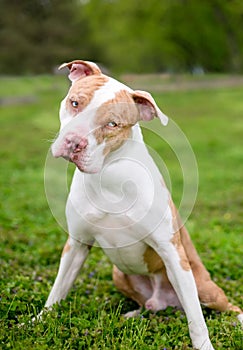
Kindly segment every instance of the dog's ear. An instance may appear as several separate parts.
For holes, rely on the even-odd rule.
[[[59,70],[64,68],[67,67],[70,69],[69,79],[73,82],[83,77],[90,75],[98,74],[98,75],[102,74],[101,70],[99,68],[96,64],[92,62],[79,60],[77,60],[67,63],[63,63],[59,68]]]
[[[133,99],[135,103],[136,103],[139,110],[141,120],[146,121],[152,120],[154,117],[158,117],[163,125],[167,125],[168,121],[168,117],[160,110],[153,98],[149,93],[145,91],[135,90],[132,94]]]

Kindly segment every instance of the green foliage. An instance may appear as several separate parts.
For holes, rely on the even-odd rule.
[[[188,0],[186,1],[172,1],[173,5],[169,8],[168,15],[169,38],[175,45],[175,54],[179,53],[179,58],[176,57],[175,64],[189,69],[196,66],[204,67],[210,71],[214,71],[241,70],[242,68],[239,58],[241,54],[242,41],[243,37],[238,34],[237,28],[241,20],[240,13],[242,14],[243,8],[237,1],[231,1],[233,2],[213,0],[202,1]],[[239,11],[237,16],[235,10]]]
[[[94,247],[67,299],[43,317],[43,321],[31,324],[30,319],[42,309],[56,274],[61,251],[66,237],[53,218],[47,204],[44,191],[43,171],[47,152],[58,127],[58,106],[68,87],[67,81],[61,77],[41,76],[43,77],[1,79],[0,92],[3,97],[0,118],[0,155],[1,159],[0,226],[1,241],[0,250],[0,349],[35,349],[39,350],[50,349],[132,349],[191,349],[186,319],[183,313],[170,308],[155,315],[145,312],[136,319],[124,320],[120,315],[135,308],[135,304],[119,294],[111,281],[111,265],[100,249]],[[204,78],[199,78],[197,90],[155,93],[154,96],[163,110],[179,124],[192,144],[199,165],[200,184],[197,202],[193,213],[186,223],[203,260],[214,279],[226,291],[232,302],[242,307],[243,286],[242,281],[242,180],[243,168],[242,149],[243,113],[242,88],[220,88],[212,90],[200,90],[200,83],[204,82]],[[215,312],[203,309],[211,338],[216,349],[242,349],[242,331],[233,314]],[[180,175],[173,157],[164,153],[162,144],[147,132],[146,141],[160,153],[170,171],[173,181],[173,195],[181,191],[181,182],[176,180]],[[154,82],[170,87],[171,81],[143,77],[137,82],[132,82],[139,88],[150,86],[152,92]],[[23,95],[32,97],[28,103],[21,99]],[[19,323],[25,324],[19,328]]]
[[[103,63],[116,72],[128,72],[196,71],[201,69],[212,72],[243,72],[243,33],[242,28],[243,2],[236,0],[170,0],[131,1],[125,0],[85,0],[81,1],[75,0],[66,1],[62,0],[33,0],[11,1],[3,0],[1,3],[0,26],[0,72],[5,74],[26,73],[41,73],[50,71],[57,65],[65,61],[77,58],[92,60]]]
[[[92,58],[93,45],[91,48],[88,40],[86,40],[89,36],[89,28],[87,20],[83,17],[81,9],[76,0],[64,1],[55,0],[45,1],[36,0],[10,1],[3,0],[0,20],[1,22],[0,41],[1,45],[0,60],[0,72],[6,74],[11,74],[22,73],[26,74],[33,73],[43,73],[52,71],[59,64],[75,57],[87,57]],[[97,48],[95,51],[98,54]]]

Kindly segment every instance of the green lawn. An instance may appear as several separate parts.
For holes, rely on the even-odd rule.
[[[41,322],[33,324],[27,322],[42,309],[56,274],[62,248],[67,236],[53,218],[45,197],[43,175],[46,156],[50,143],[59,127],[58,116],[59,102],[66,93],[68,83],[65,77],[42,76],[42,77],[0,78],[1,113],[0,118],[0,155],[1,159],[0,226],[1,241],[0,250],[0,349],[7,349],[141,349],[191,349],[186,319],[183,313],[170,308],[155,315],[145,312],[140,318],[125,320],[120,315],[135,307],[134,303],[119,294],[112,283],[110,262],[98,248],[93,249],[68,298],[43,318]],[[155,92],[154,96],[163,111],[173,119],[184,132],[191,144],[197,160],[199,173],[199,189],[196,203],[187,225],[202,259],[216,282],[224,289],[232,302],[243,307],[243,285],[242,281],[243,261],[243,217],[242,213],[243,203],[243,87],[227,88],[222,86],[216,89],[197,89],[189,91]],[[222,314],[203,309],[212,341],[216,349],[243,349],[242,331],[234,315],[227,313]],[[153,133],[147,131],[145,137],[148,144],[160,154],[169,169],[175,201],[179,201],[183,183],[177,159]],[[18,323],[26,323],[22,328]]]

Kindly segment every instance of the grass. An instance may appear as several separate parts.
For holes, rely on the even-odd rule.
[[[2,100],[0,119],[0,154],[1,158],[0,227],[1,242],[0,249],[0,297],[0,348],[5,349],[144,349],[191,349],[186,319],[183,313],[170,308],[155,315],[145,312],[140,318],[124,320],[121,315],[137,306],[118,293],[112,283],[110,262],[97,247],[92,250],[67,300],[56,306],[53,311],[45,315],[43,321],[31,325],[28,321],[42,309],[49,292],[57,271],[60,255],[66,236],[52,216],[45,197],[43,175],[45,160],[50,143],[58,128],[58,106],[67,89],[67,81],[62,77],[41,76],[43,77],[1,78],[0,93]],[[243,227],[242,207],[243,203],[242,181],[243,167],[242,138],[243,87],[211,89],[155,93],[155,97],[161,107],[184,131],[192,146],[197,159],[200,179],[196,204],[187,224],[200,255],[215,281],[224,289],[232,302],[243,307],[242,261],[243,247],[242,231]],[[223,314],[203,309],[211,338],[216,349],[243,349],[242,331],[236,321],[235,315],[228,313]],[[181,190],[181,175],[173,152],[168,152],[152,132],[146,132],[146,140],[163,158],[170,172],[173,185],[173,195],[176,199]],[[22,97],[28,97],[28,104]],[[22,321],[23,327],[18,326]]]

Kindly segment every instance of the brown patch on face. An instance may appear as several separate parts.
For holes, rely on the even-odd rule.
[[[63,257],[71,248],[69,241],[69,237],[63,249],[61,257],[62,256]]]
[[[179,228],[180,224],[178,214],[175,206],[172,200],[170,198],[169,204],[172,214],[172,223],[174,231],[174,234],[172,240],[171,238],[171,242],[175,247],[179,255],[180,259],[180,263],[182,268],[187,271],[191,270],[191,267],[189,262],[185,251],[181,240],[180,232]]]
[[[156,253],[154,249],[149,246],[148,245],[143,255],[144,262],[146,263],[148,270],[151,273],[157,273],[161,271],[161,270],[165,270],[165,266],[160,256]]]
[[[126,140],[130,137],[131,133],[131,127],[138,121],[139,117],[138,111],[134,102],[134,101],[130,95],[130,93],[125,90],[121,90],[115,94],[114,98],[101,105],[97,111],[95,122],[95,128],[94,135],[98,144],[100,144],[106,139],[106,145],[104,151],[104,156],[115,150],[119,148],[123,143]],[[114,122],[118,126],[112,127],[114,128],[108,126],[108,122]]]
[[[95,91],[102,87],[108,80],[108,79],[109,78],[104,75],[91,75],[76,81],[71,87],[69,91],[68,96],[66,100],[66,108],[69,114],[73,115],[74,116],[79,113],[89,104],[92,99],[94,95]],[[74,102],[77,102],[77,107],[73,106]]]

